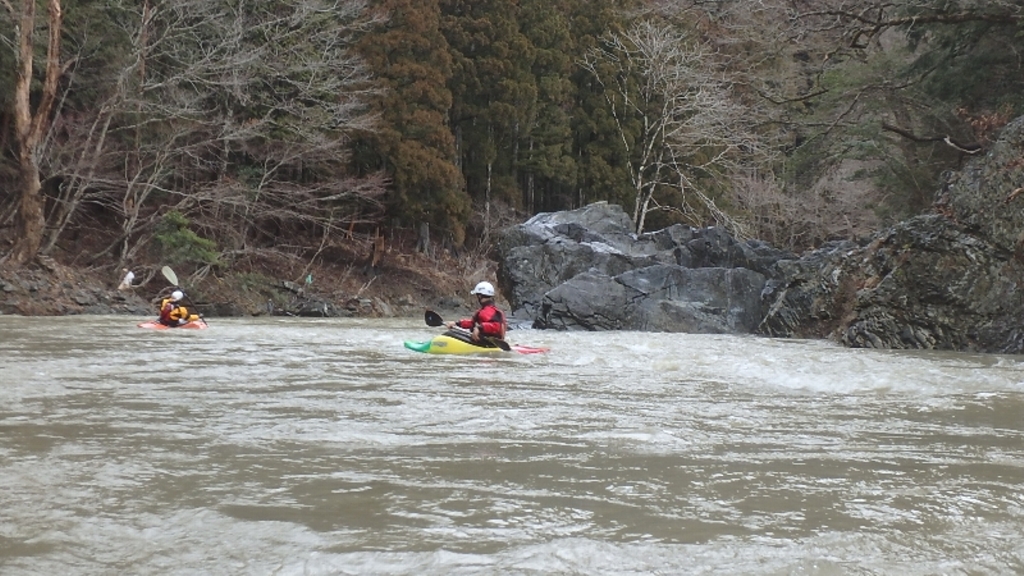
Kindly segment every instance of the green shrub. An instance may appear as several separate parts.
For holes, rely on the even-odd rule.
[[[217,265],[219,261],[219,252],[214,241],[200,236],[188,228],[189,223],[186,217],[178,211],[172,211],[166,214],[158,226],[155,237],[155,241],[161,253],[162,260],[171,264],[180,264]]]

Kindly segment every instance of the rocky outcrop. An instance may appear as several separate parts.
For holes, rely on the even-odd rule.
[[[994,245],[968,233],[943,215],[928,215],[911,219],[887,230],[866,247],[849,250],[839,249],[806,257],[795,263],[780,263],[779,279],[769,282],[765,295],[773,301],[758,331],[771,336],[829,337],[852,347],[970,350],[996,352],[1020,352],[1023,334],[1019,326],[1024,295],[1020,294],[1021,263]]]
[[[620,207],[601,202],[574,211],[540,214],[509,231],[498,244],[499,280],[512,307],[514,317],[531,319],[538,328],[604,330],[617,329],[716,333],[753,332],[762,317],[761,293],[769,270],[778,259],[796,257],[759,242],[739,242],[720,228],[697,229],[678,225],[640,236],[631,233],[631,221]]]
[[[829,338],[852,347],[927,349],[1021,353],[1024,347],[1024,153],[1024,117],[1006,126],[994,146],[982,157],[972,159],[962,172],[950,174],[939,192],[933,214],[918,216],[882,231],[863,244],[835,242],[797,257],[756,241],[739,242],[719,228],[694,229],[678,225],[639,237],[630,233],[630,220],[620,208],[599,203],[577,210],[537,216],[508,232],[498,245],[499,279],[517,317],[532,319],[538,327],[597,330],[618,329],[663,331],[753,333],[778,337]]]
[[[1020,290],[1024,282],[1024,194],[1024,117],[1004,127],[1000,138],[984,156],[971,160],[962,172],[950,174],[936,201],[936,213],[913,218],[878,233],[866,247],[838,246],[806,255],[796,262],[778,262],[766,287],[767,313],[758,330],[770,336],[829,337],[848,346],[903,349],[926,349],[1018,353],[1024,351],[1024,293]]]
[[[160,298],[171,290],[156,270],[139,268],[141,282],[125,290],[116,288],[122,275],[110,276],[101,270],[79,269],[62,264],[42,255],[29,266],[14,268],[0,266],[0,313],[33,316],[124,314],[139,316],[155,316]],[[434,294],[425,286],[423,292],[429,300],[429,304],[410,295],[389,298],[377,293],[354,293],[339,288],[326,293],[291,281],[272,280],[267,276],[249,273],[234,277],[234,282],[218,278],[209,278],[197,283],[188,282],[188,304],[207,317],[222,317],[260,315],[319,317],[373,317],[420,316],[426,305],[446,304],[446,294]],[[334,288],[333,284],[323,282],[324,288]]]
[[[61,265],[46,257],[39,259],[40,268],[34,269],[0,269],[0,314],[39,315],[114,314],[152,314],[152,305],[131,291],[120,291],[113,289],[118,279],[112,279],[109,286],[90,275]]]

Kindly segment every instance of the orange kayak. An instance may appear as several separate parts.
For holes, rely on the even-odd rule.
[[[148,321],[138,324],[138,327],[142,328],[158,330],[177,329],[205,329],[208,327],[204,320],[194,320],[182,325],[173,327],[162,324],[159,321],[153,320]]]

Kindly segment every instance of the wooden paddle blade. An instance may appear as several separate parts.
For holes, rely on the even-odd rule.
[[[424,317],[425,323],[429,326],[434,327],[438,327],[444,325],[444,321],[442,317],[434,311],[427,309],[425,312]]]
[[[174,286],[179,286],[177,277],[174,271],[168,266],[163,266],[161,270],[162,275]]]

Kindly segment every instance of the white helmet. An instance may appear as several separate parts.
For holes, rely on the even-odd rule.
[[[175,290],[171,295],[170,299],[174,302],[181,300],[184,296],[183,292],[179,290]]]
[[[478,283],[471,292],[471,294],[476,295],[480,295],[484,296],[493,297],[495,293],[494,287],[491,283],[484,281]]]

